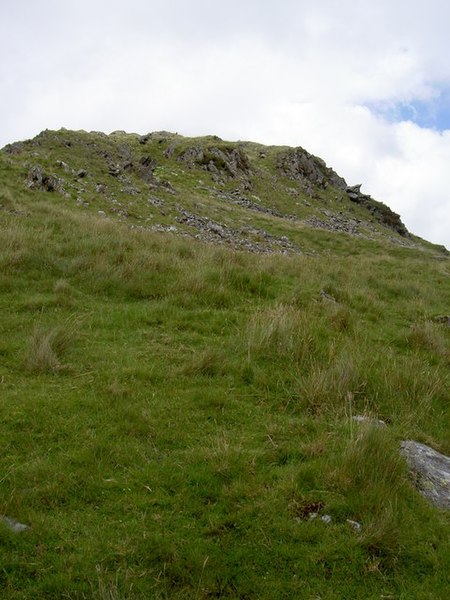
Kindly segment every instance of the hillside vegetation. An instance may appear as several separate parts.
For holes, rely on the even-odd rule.
[[[164,132],[145,136],[58,131],[6,147],[0,154],[0,412],[0,513],[30,526],[19,534],[0,521],[0,590],[4,599],[292,599],[444,599],[448,594],[450,513],[431,506],[415,489],[398,448],[402,440],[414,439],[450,455],[449,414],[449,253],[408,233],[397,214],[354,188],[305,150],[223,142],[217,138],[190,139]],[[389,426],[381,428],[354,421],[355,414],[382,419]]]

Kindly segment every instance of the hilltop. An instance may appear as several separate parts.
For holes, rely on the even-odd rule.
[[[111,134],[61,131],[45,131],[32,140],[10,144],[2,150],[3,164],[14,173],[16,186],[24,182],[29,189],[53,193],[70,204],[125,223],[131,227],[154,231],[166,231],[255,252],[305,252],[317,250],[330,233],[343,233],[372,242],[387,241],[400,246],[430,249],[430,245],[409,233],[398,215],[385,205],[362,193],[359,185],[350,186],[319,158],[312,155],[302,148],[270,147],[248,142],[226,142],[217,137],[189,138],[163,131],[140,136],[118,131]]]
[[[34,139],[7,145],[0,153],[0,419],[0,563],[0,588],[4,599],[94,598],[99,599],[344,599],[414,598],[439,600],[447,596],[449,516],[446,503],[433,503],[433,485],[412,474],[405,458],[419,443],[449,456],[450,261],[447,250],[414,236],[391,209],[350,184],[306,149],[223,141],[216,137],[190,138],[167,132],[144,134],[44,131]]]

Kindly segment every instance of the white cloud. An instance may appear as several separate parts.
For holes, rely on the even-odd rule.
[[[322,157],[351,183],[361,182],[365,191],[397,210],[415,234],[450,246],[450,208],[446,191],[450,186],[449,158],[450,134],[423,129],[411,123],[388,123],[371,112],[367,106],[432,99],[442,85],[450,85],[450,71],[447,60],[450,43],[446,30],[450,17],[450,4],[445,0],[378,0],[326,0],[232,1],[214,4],[206,0],[130,1],[126,4],[115,0],[43,1],[20,0],[0,6],[0,51],[5,59],[0,66],[0,108],[3,118],[0,145],[38,133],[43,128],[69,127],[110,131],[116,129],[144,132],[156,129],[172,129],[188,135],[216,134],[229,139],[251,139],[268,143],[301,145]]]

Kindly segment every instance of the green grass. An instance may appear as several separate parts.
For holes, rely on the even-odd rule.
[[[441,599],[447,596],[449,515],[428,505],[413,487],[398,451],[402,439],[416,439],[450,455],[448,399],[449,379],[449,329],[432,321],[437,314],[448,314],[449,262],[432,248],[422,250],[306,229],[295,233],[316,248],[316,254],[287,256],[246,254],[176,236],[143,231],[68,204],[61,198],[5,186],[1,202],[0,294],[0,513],[30,525],[28,531],[15,535],[0,521],[0,587],[3,599],[133,599],[282,598]],[[364,413],[387,421],[386,429],[359,426],[350,417]],[[308,516],[315,511],[332,516],[330,525]],[[361,522],[361,531],[355,531],[346,520]]]

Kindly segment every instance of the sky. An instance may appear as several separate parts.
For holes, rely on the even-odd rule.
[[[228,140],[247,140],[269,144],[300,146],[321,157],[352,185],[362,183],[362,191],[383,202],[400,214],[410,232],[450,248],[450,35],[450,2],[443,0],[232,0],[217,2],[210,0],[13,0],[0,0],[0,146],[34,136],[42,130],[64,128],[110,132],[118,129],[142,134],[161,129],[191,136],[214,134]]]

